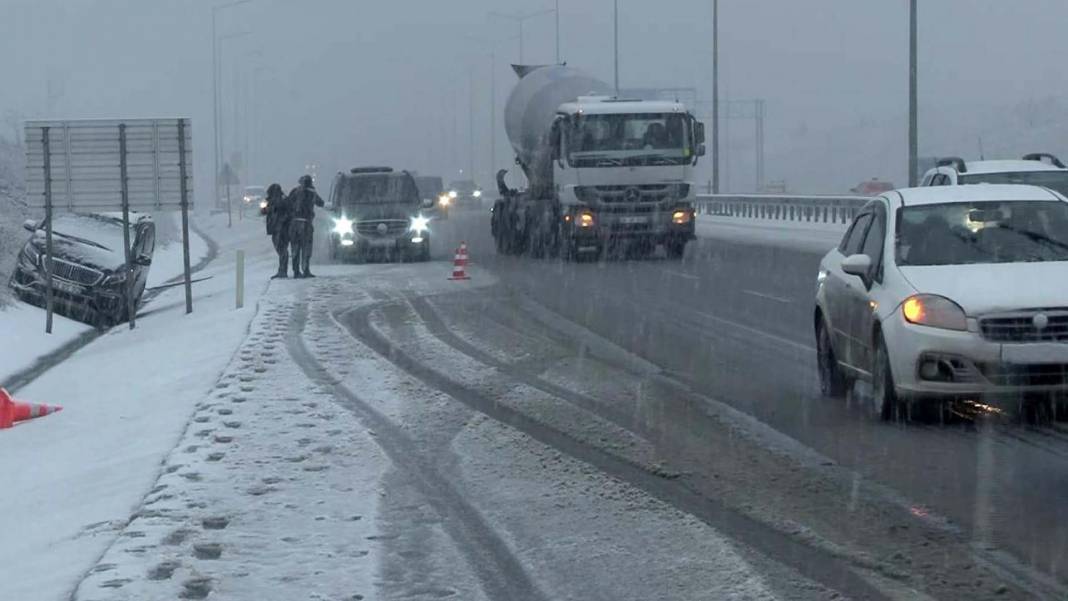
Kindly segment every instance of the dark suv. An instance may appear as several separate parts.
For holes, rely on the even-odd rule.
[[[155,247],[155,226],[149,215],[131,219],[130,232],[132,265],[127,266],[124,250],[123,223],[122,218],[101,214],[66,214],[53,219],[53,255],[52,264],[54,309],[63,315],[100,327],[106,327],[128,319],[127,298],[132,295],[135,309],[140,305]],[[10,284],[18,297],[26,302],[43,306],[46,298],[45,253],[44,223],[30,220],[23,225],[32,235],[21,250]]]
[[[334,180],[329,207],[333,220],[331,235],[331,257],[335,259],[357,258],[361,259],[377,254],[388,259],[430,260],[430,218],[423,212],[433,207],[433,199],[423,200],[411,174],[405,170],[397,172],[388,167],[353,168],[349,173],[339,173]]]

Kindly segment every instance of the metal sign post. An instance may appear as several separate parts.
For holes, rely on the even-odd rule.
[[[136,302],[131,293],[134,289],[133,270],[134,262],[144,259],[137,248],[141,237],[135,238],[131,247],[130,212],[140,210],[160,211],[180,210],[182,214],[182,237],[187,313],[192,311],[192,304],[188,212],[192,204],[190,197],[192,186],[192,141],[189,119],[84,120],[66,121],[31,121],[26,123],[26,161],[27,205],[45,210],[46,254],[43,269],[46,280],[46,331],[51,332],[55,285],[71,284],[91,289],[80,282],[53,282],[55,275],[52,255],[53,215],[56,209],[84,213],[122,210],[128,317],[131,329],[135,325]]]

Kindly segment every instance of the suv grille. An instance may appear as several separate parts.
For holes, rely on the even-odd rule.
[[[379,220],[377,221],[361,221],[356,224],[357,233],[362,236],[371,237],[395,237],[404,233],[409,229],[409,222],[402,220]],[[379,227],[380,223],[387,226],[385,232],[380,232]]]
[[[1068,309],[1054,309],[1046,311],[1038,310],[983,318],[979,320],[980,330],[985,339],[996,342],[1055,342],[1068,341]],[[1045,328],[1037,327],[1044,322]]]
[[[103,277],[103,273],[97,270],[86,267],[61,259],[53,257],[51,264],[53,277],[65,280],[82,285],[89,286],[96,285]]]

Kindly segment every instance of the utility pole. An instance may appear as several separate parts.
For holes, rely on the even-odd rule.
[[[918,105],[917,72],[917,0],[910,0],[909,81],[909,186],[914,187],[918,185]]]
[[[620,93],[619,74],[619,19],[618,0],[614,0],[614,79],[615,95],[618,97]]]
[[[720,123],[719,116],[719,63],[718,50],[719,46],[718,5],[718,0],[713,0],[713,95],[712,126],[712,151],[713,179],[712,194],[720,194],[720,134],[719,127]]]
[[[490,115],[491,119],[490,150],[490,156],[491,156],[489,173],[492,179],[495,173],[497,155],[496,151],[497,133],[496,90],[496,50],[492,50],[490,56],[491,60],[490,69]]]

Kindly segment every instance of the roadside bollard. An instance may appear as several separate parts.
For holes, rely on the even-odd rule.
[[[245,254],[243,250],[236,250],[236,284],[235,288],[236,296],[236,309],[241,309],[244,305],[244,272]]]

